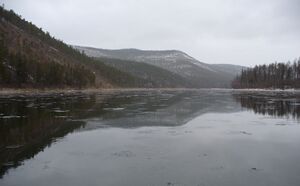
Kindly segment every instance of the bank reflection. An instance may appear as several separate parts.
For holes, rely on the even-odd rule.
[[[66,97],[55,95],[52,97],[28,97],[0,98],[0,111],[1,115],[0,120],[0,164],[1,162],[0,176],[3,176],[8,169],[19,166],[23,160],[30,158],[45,148],[50,146],[57,138],[60,138],[77,129],[84,126],[84,122],[78,121],[70,121],[70,118],[78,112],[75,108],[82,108],[80,109],[88,108],[95,103],[91,96],[86,99],[82,97]],[[84,99],[86,101],[80,101]]]
[[[298,119],[300,118],[300,95],[299,95],[292,93],[276,93],[272,92],[274,93],[244,93],[234,94],[234,97],[236,101],[240,103],[243,108],[249,109],[254,111],[254,113],[265,115],[268,115],[278,117],[282,117]]]

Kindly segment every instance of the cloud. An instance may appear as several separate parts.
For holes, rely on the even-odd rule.
[[[39,1],[29,0],[4,0],[6,7],[11,8],[21,15],[49,32],[56,37],[70,44],[85,45],[103,48],[130,48],[153,49],[176,49],[184,51],[204,62],[215,63],[231,63],[245,65],[253,65],[259,63],[267,63],[275,61],[284,61],[299,57],[300,39],[300,10],[300,0],[212,0],[208,1],[202,0],[191,0],[187,1],[177,0],[90,0],[83,1],[77,0],[43,0]]]

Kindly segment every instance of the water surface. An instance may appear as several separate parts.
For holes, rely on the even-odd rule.
[[[299,123],[300,111],[300,94],[293,92],[240,92],[225,90],[195,90],[193,91],[143,91],[113,92],[86,94],[59,94],[35,96],[16,96],[0,98],[0,185],[71,185],[104,185],[108,186],[123,185],[127,186],[138,185],[187,185],[196,186],[201,185],[220,186],[249,185],[298,186],[300,182],[299,174],[300,170],[300,127]]]

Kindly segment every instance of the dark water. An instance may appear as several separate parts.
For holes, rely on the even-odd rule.
[[[21,96],[0,98],[0,185],[33,185],[60,185],[71,186],[92,185],[114,186],[119,185],[132,186],[136,185],[157,186],[163,185],[220,186],[233,186],[237,185],[262,186],[268,185],[277,186],[300,186],[300,127],[299,123],[300,111],[300,94],[292,92],[236,92],[220,90],[201,90],[197,91],[170,91],[112,92],[108,93],[36,96],[29,97]]]

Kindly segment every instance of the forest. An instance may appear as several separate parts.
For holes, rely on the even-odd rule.
[[[283,63],[279,63],[275,62],[268,65],[257,65],[252,68],[243,69],[241,73],[233,80],[232,84],[232,88],[262,88],[281,89],[296,88],[300,88],[300,58],[296,59],[292,62]]]
[[[9,53],[7,48],[4,44],[3,40],[0,40],[0,85],[6,87],[58,87],[71,86],[82,87],[87,86],[94,85],[95,81],[95,76],[88,70],[81,65],[77,64],[72,66],[53,62],[40,62],[26,56],[21,53],[13,54],[15,53]]]
[[[43,88],[47,87],[52,88],[57,88],[74,87],[78,88],[91,87],[140,87],[147,84],[147,81],[138,78],[109,66],[98,60],[89,57],[63,42],[51,36],[48,32],[44,32],[42,29],[27,21],[11,10],[7,10],[2,6],[0,9],[0,88],[6,87],[13,88]]]
[[[49,33],[44,33],[42,30],[31,23],[26,21],[12,11],[13,10],[8,11],[1,7],[0,10],[1,21],[0,50],[0,87],[64,87],[68,86],[77,87],[81,87],[90,86],[95,84],[95,75],[81,64],[75,64],[59,63],[50,58],[44,59],[39,58],[37,54],[41,52],[34,50],[34,44],[38,48],[42,48],[42,44],[37,45],[28,35],[32,35],[39,38],[41,43],[49,43],[50,44],[66,52],[71,55],[75,55],[80,56],[79,52],[72,49],[63,43],[50,36]],[[20,29],[19,33],[11,29],[8,25],[13,24]],[[13,43],[14,39],[18,42]]]

